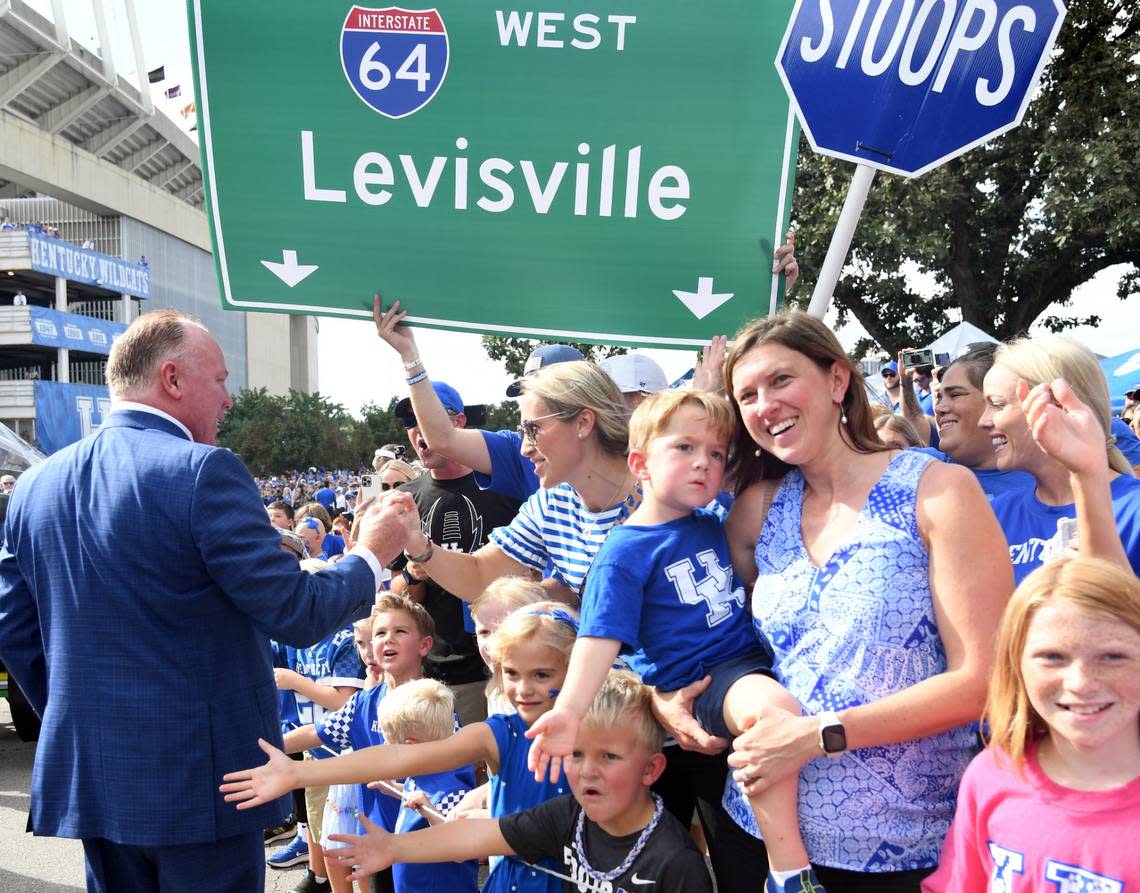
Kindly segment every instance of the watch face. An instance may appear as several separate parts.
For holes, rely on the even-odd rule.
[[[824,727],[821,732],[822,738],[822,744],[823,748],[826,753],[838,753],[846,750],[846,740],[845,731],[842,726],[838,725]]]

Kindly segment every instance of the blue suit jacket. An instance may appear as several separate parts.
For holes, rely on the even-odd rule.
[[[240,813],[217,790],[224,773],[264,763],[257,738],[281,743],[278,710],[268,638],[305,647],[370,611],[376,583],[367,562],[353,555],[315,576],[302,572],[280,546],[248,470],[230,451],[191,442],[177,426],[148,412],[117,411],[93,435],[61,451],[23,475],[7,519],[7,544],[0,554],[0,655],[44,720],[32,780],[32,829],[38,834],[83,838],[102,837],[118,843],[155,846],[204,842],[271,826],[287,814],[287,798]]]

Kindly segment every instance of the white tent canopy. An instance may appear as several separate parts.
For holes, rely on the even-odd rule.
[[[45,455],[38,449],[20,437],[4,424],[0,422],[0,468],[13,472],[21,472],[45,459]]]
[[[963,321],[943,334],[925,348],[937,354],[941,353],[948,354],[951,360],[955,359],[962,348],[972,343],[983,342],[998,343],[996,338],[970,323]]]

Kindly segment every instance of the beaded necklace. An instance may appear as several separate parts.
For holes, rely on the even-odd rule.
[[[652,817],[621,864],[607,872],[601,872],[591,868],[584,849],[584,841],[585,809],[581,810],[578,816],[574,839],[575,852],[580,866],[593,881],[610,882],[616,880],[630,868],[645,846],[650,836],[657,826],[663,812],[663,800],[658,794],[650,792],[655,804]]]

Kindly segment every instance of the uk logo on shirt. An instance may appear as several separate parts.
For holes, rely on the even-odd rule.
[[[696,569],[690,559],[686,558],[667,566],[663,572],[672,583],[681,602],[686,605],[703,606],[707,609],[706,620],[708,627],[712,628],[733,616],[744,604],[744,590],[742,586],[736,586],[731,566],[721,565],[715,550],[709,549],[697,553],[696,557],[705,572],[699,583],[696,578]]]
[[[1124,883],[1120,880],[1096,873],[1086,869],[1055,860],[1047,860],[1043,879],[1054,893],[1124,893]],[[1025,871],[1025,859],[1023,853],[1005,848],[990,841],[988,847],[993,864],[991,871],[989,893],[1017,893],[1021,890],[1040,889],[1030,880],[1021,881]]]

